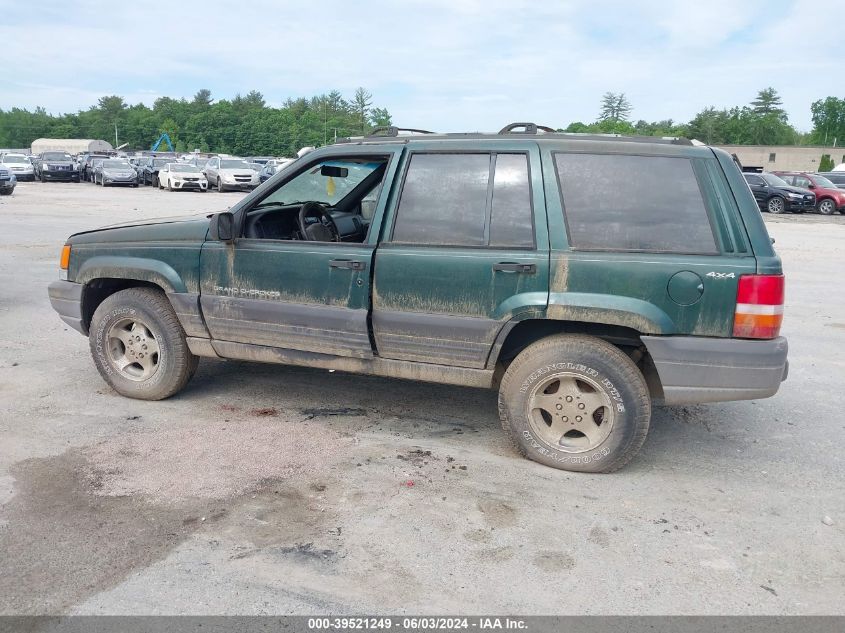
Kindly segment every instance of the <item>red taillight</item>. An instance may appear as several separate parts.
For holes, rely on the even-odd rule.
[[[768,339],[778,337],[783,317],[784,289],[785,281],[783,275],[743,275],[739,278],[733,336],[743,338],[753,338]]]

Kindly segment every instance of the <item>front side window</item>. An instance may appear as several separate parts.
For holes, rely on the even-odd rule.
[[[652,156],[557,153],[555,157],[570,244],[576,249],[691,253],[717,253],[714,237],[698,181],[688,158]]]
[[[533,229],[527,154],[414,154],[409,164],[400,200],[392,239],[396,242],[426,245],[459,246],[478,246],[526,248],[534,247]]]
[[[764,186],[765,184],[764,180],[758,176],[748,176],[747,174],[746,179],[749,184],[757,186]]]

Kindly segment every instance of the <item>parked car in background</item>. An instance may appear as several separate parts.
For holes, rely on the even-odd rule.
[[[811,191],[792,186],[773,173],[763,172],[765,173],[747,173],[743,174],[761,210],[776,214],[788,211],[799,213],[815,210],[815,196]]]
[[[804,172],[797,172],[775,171],[774,173],[791,185],[811,190],[816,195],[816,208],[822,215],[830,215],[837,211],[845,214],[845,193],[826,177],[816,173]]]
[[[94,184],[99,184],[103,186],[122,185],[127,185],[133,187],[138,187],[138,182],[137,173],[132,165],[126,159],[112,159],[96,160],[93,172]]]
[[[840,189],[845,189],[845,170],[840,172],[826,172],[821,175],[828,179]]]
[[[16,178],[9,168],[1,164],[0,165],[0,195],[11,195],[15,189],[16,183]]]
[[[48,151],[41,154],[36,163],[35,172],[36,176],[43,182],[53,180],[79,182],[80,176],[73,158],[69,153],[58,151]]]
[[[276,170],[276,166],[267,162],[259,173],[259,182],[263,183],[275,174]]]
[[[169,163],[175,161],[175,158],[170,158],[150,157],[141,163],[141,184],[159,187],[159,171]]]
[[[17,181],[35,181],[35,173],[33,165],[29,160],[27,156],[23,154],[7,153],[0,157],[0,165],[6,168],[15,175]]]
[[[203,192],[207,191],[208,187],[208,182],[205,176],[198,167],[188,163],[176,162],[171,162],[162,167],[159,172],[159,188],[165,188],[170,191],[177,190],[197,190]]]
[[[251,156],[245,158],[246,161],[252,163],[257,163],[263,167],[268,161],[274,160],[273,157],[265,156]]]
[[[81,179],[93,183],[93,172],[94,162],[97,160],[101,161],[110,157],[105,154],[85,154],[80,169],[80,175]]]
[[[215,157],[210,159],[203,170],[210,186],[216,187],[219,192],[230,190],[251,190],[260,184],[258,173],[253,170],[247,162],[240,158],[228,157]]]

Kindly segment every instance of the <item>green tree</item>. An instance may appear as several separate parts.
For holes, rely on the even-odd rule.
[[[827,172],[832,170],[835,164],[830,155],[831,154],[823,154],[820,159],[819,164],[818,171],[823,172]]]
[[[632,110],[632,106],[624,93],[620,93],[606,92],[602,99],[598,121],[610,121],[614,122],[627,121]]]
[[[755,114],[763,116],[774,115],[785,122],[787,119],[786,113],[782,107],[782,101],[776,90],[771,86],[759,91],[756,98],[751,102],[751,106]]]
[[[811,136],[811,142],[823,145],[831,145],[835,142],[837,146],[845,145],[845,99],[834,97],[827,98],[813,102],[811,106],[811,113],[814,126]]]
[[[356,114],[360,123],[360,130],[362,134],[365,133],[365,129],[368,123],[368,117],[367,117],[372,101],[372,94],[360,86],[355,92],[353,102]]]

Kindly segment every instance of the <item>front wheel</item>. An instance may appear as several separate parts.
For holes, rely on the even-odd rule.
[[[224,191],[224,189],[222,181],[219,177],[217,180],[217,188],[218,192],[223,193]]]
[[[521,454],[535,461],[559,469],[584,472],[612,472],[622,467],[636,455],[646,438],[651,417],[651,400],[645,380],[633,361],[618,348],[600,339],[582,335],[556,335],[536,342],[523,350],[509,366],[500,385],[498,405],[502,425]]]
[[[161,291],[148,288],[130,288],[107,297],[96,310],[92,319],[89,337],[91,353],[98,370],[107,383],[121,395],[144,400],[159,400],[172,396],[185,386],[196,370],[198,359],[189,350],[183,330],[169,301]]]
[[[832,199],[825,199],[818,202],[817,208],[819,213],[825,215],[830,215],[834,213],[835,209],[835,205]]]
[[[774,214],[779,214],[784,212],[785,208],[785,204],[784,199],[778,196],[774,196],[768,200],[767,205],[767,212]]]

